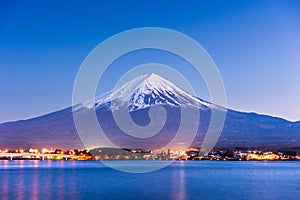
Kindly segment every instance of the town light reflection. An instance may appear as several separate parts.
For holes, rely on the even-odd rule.
[[[185,175],[185,171],[181,169],[180,168],[178,172],[178,170],[174,170],[172,176],[173,181],[172,182],[172,191],[176,191],[175,193],[171,193],[171,199],[188,199],[186,192],[186,186],[185,179],[186,179]]]
[[[77,199],[76,192],[76,171],[72,171],[71,178],[65,174],[60,172],[62,166],[61,164],[65,161],[41,161],[37,160],[31,161],[18,160],[18,161],[1,160],[0,163],[1,167],[0,170],[3,170],[0,176],[0,199],[3,200],[7,199],[20,200],[33,199],[31,200],[44,199],[65,199],[66,196],[73,197],[70,199]],[[54,167],[58,169],[49,171],[46,169]],[[15,168],[19,169],[16,172]]]

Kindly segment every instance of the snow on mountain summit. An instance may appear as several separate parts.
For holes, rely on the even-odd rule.
[[[194,96],[183,90],[171,82],[167,80],[156,74],[143,74],[121,86],[121,87],[114,90],[110,93],[98,98],[96,101],[95,106],[96,108],[101,107],[104,105],[110,105],[111,110],[115,110],[125,108],[129,109],[129,111],[133,111],[149,107],[155,105],[168,105],[172,107],[191,107],[200,108],[204,109],[210,107],[221,108],[217,106],[208,102],[204,101],[199,98]]]

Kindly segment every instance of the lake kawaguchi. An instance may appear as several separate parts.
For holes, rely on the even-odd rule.
[[[160,199],[226,199],[230,200],[243,199],[282,199],[286,200],[291,199],[300,200],[300,162],[286,161],[267,162],[229,161],[176,161],[169,166],[157,171],[146,173],[125,173],[108,167],[97,161],[8,161],[2,160],[0,163],[0,199],[24,200],[45,199],[85,199],[89,200],[94,199],[135,199],[144,200],[149,199],[153,200]],[[132,164],[142,162],[143,164],[150,165],[154,162],[162,162],[160,161],[111,161],[123,165]]]

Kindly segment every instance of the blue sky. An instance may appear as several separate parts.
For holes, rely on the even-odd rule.
[[[197,41],[206,49],[217,65],[223,78],[227,95],[227,104],[229,108],[244,111],[251,111],[276,116],[295,121],[300,119],[300,55],[300,1],[244,1],[240,1],[191,1],[187,3],[170,1],[129,1],[125,2],[111,1],[92,1],[88,3],[84,1],[42,1],[0,1],[0,12],[0,122],[29,118],[51,112],[71,105],[73,84],[78,70],[82,62],[89,52],[98,44],[109,37],[122,31],[134,28],[152,26],[163,27],[176,30],[188,35]],[[163,52],[151,51],[143,51],[125,56],[116,61],[108,71],[100,84],[99,92],[111,89],[120,76],[134,65],[155,61],[170,65],[189,78],[198,96],[209,100],[209,96],[203,83],[186,64],[174,57]]]

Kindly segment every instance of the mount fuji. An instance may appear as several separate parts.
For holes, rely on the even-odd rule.
[[[191,146],[196,147],[200,147],[206,134],[209,124],[212,111],[216,110],[227,113],[224,127],[220,137],[216,145],[218,147],[264,147],[268,148],[287,147],[291,148],[300,147],[300,122],[291,122],[280,118],[252,113],[239,112],[219,106],[203,100],[185,91],[169,81],[156,74],[142,75],[126,83],[117,89],[113,91],[101,96],[91,103],[87,101],[72,107],[31,119],[0,124],[0,148],[27,148],[31,147],[44,148],[62,148],[66,149],[75,148],[84,148],[79,138],[73,119],[73,112],[79,112],[84,113],[95,109],[99,123],[109,140],[119,147],[130,148],[155,149],[162,147],[173,139],[179,129],[182,109],[189,109],[198,112],[200,120],[199,122],[195,122],[198,127],[197,133]],[[140,126],[146,126],[150,123],[149,110],[159,105],[163,106],[167,115],[166,121],[159,133],[147,139],[133,137],[125,133],[119,128],[114,119],[113,112],[121,110],[128,110],[133,121]],[[158,125],[161,121],[157,121]]]

